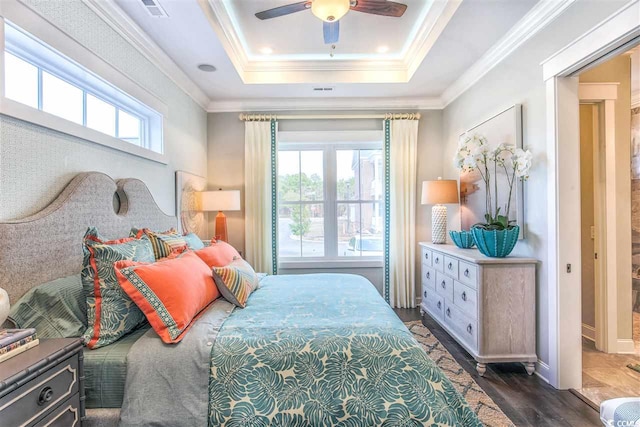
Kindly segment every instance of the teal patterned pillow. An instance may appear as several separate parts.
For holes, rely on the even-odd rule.
[[[155,258],[152,245],[147,236],[143,235],[140,239],[128,238],[110,241],[106,241],[100,237],[96,228],[90,227],[85,234],[83,249],[84,257],[82,275],[82,281],[87,304],[87,328],[83,337],[87,346],[92,349],[101,347],[116,341],[120,338],[146,322],[145,316],[120,287],[114,269],[114,262],[126,260],[141,262],[155,262]]]

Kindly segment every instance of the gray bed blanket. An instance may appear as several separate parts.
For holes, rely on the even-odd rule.
[[[214,302],[196,322],[180,343],[171,345],[164,344],[156,333],[151,329],[132,346],[127,359],[128,365],[125,392],[120,417],[119,427],[138,426],[164,426],[181,427],[206,426],[208,421],[208,391],[211,348],[223,323],[233,310],[234,306],[221,298]]]

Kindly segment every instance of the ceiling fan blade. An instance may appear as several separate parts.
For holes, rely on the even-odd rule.
[[[329,22],[323,21],[323,26],[324,44],[330,44],[337,43],[339,39],[339,21]]]
[[[371,14],[394,17],[401,17],[407,9],[407,5],[391,1],[381,0],[357,0],[356,5],[351,7],[350,9],[356,11]]]
[[[307,0],[287,5],[274,8],[256,13],[255,16],[262,20],[269,19],[286,15],[297,12],[303,11],[310,8],[312,2]]]

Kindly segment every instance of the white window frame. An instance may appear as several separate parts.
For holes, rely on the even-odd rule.
[[[164,118],[169,110],[164,103],[95,54],[44,19],[21,2],[2,2],[0,9],[0,114],[12,117],[163,164],[167,164],[168,160],[164,152]],[[43,70],[83,90],[83,97],[86,101],[86,92],[104,101],[141,120],[141,146],[31,107],[5,97],[4,55],[5,48],[13,54],[37,67],[41,76]],[[5,22],[27,35],[33,42],[16,44],[5,38]],[[86,102],[83,108],[85,112],[83,122],[86,123]],[[116,110],[116,121],[119,114]]]
[[[323,173],[324,193],[323,197],[324,211],[324,247],[325,257],[278,257],[279,269],[303,269],[365,268],[383,268],[383,256],[369,256],[339,257],[337,251],[338,246],[337,235],[337,170],[336,151],[342,149],[346,150],[353,149],[365,150],[370,149],[383,149],[384,143],[384,136],[383,131],[335,131],[291,132],[284,131],[278,133],[278,151],[292,150],[297,151],[323,151]],[[384,199],[377,201],[362,200],[362,202],[377,202],[382,204],[384,210]],[[339,201],[343,203],[359,203],[359,200]],[[315,204],[313,200],[308,204]]]

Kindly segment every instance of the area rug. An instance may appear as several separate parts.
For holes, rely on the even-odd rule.
[[[510,427],[514,425],[498,406],[480,387],[473,379],[468,372],[463,369],[446,349],[432,333],[429,329],[422,324],[421,321],[412,321],[405,324],[430,357],[449,379],[457,390],[466,400],[470,406],[475,412],[482,423],[488,427]]]

